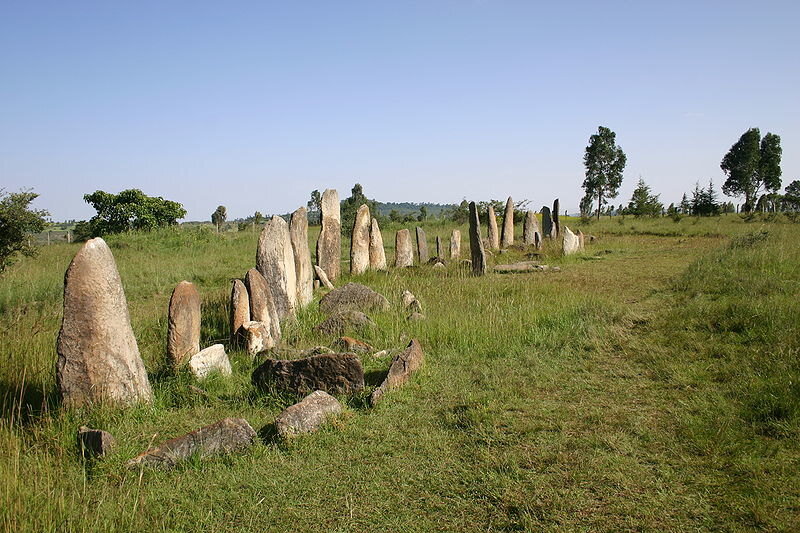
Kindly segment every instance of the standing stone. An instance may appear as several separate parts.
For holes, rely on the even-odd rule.
[[[460,259],[461,243],[461,235],[460,230],[454,229],[451,234],[450,241],[450,259]]]
[[[490,250],[499,250],[500,246],[500,240],[496,217],[494,209],[492,205],[489,205],[488,210],[488,243]]]
[[[244,283],[238,279],[234,279],[232,283],[230,307],[230,340],[231,344],[238,344],[241,339],[241,330],[242,325],[250,320],[250,301],[247,289]]]
[[[315,272],[317,276],[319,282],[327,288],[333,291],[334,287],[333,285],[327,276],[326,272],[320,267],[318,265],[314,265]]]
[[[65,274],[63,319],[57,342],[56,382],[63,402],[69,408],[104,402],[121,405],[129,405],[141,401],[150,402],[154,397],[130,322],[128,307],[120,277],[111,251],[102,238],[94,238],[86,242],[73,259]]]
[[[534,244],[536,249],[541,249],[542,245],[542,239],[541,234],[539,231],[535,231],[534,234]]]
[[[399,268],[413,266],[413,252],[411,242],[410,233],[408,229],[402,229],[396,232],[395,253],[395,266]]]
[[[336,398],[321,390],[316,390],[307,396],[300,402],[289,407],[277,416],[275,426],[278,435],[284,438],[290,438],[305,433],[310,433],[319,429],[328,418],[342,412],[343,406]]]
[[[340,205],[338,193],[335,189],[327,189],[322,193],[321,212],[321,230],[316,247],[316,255],[317,265],[325,271],[330,281],[334,281],[339,278],[341,271],[341,224]]]
[[[282,217],[276,215],[264,226],[259,239],[256,260],[256,267],[266,280],[270,290],[278,315],[281,320],[294,314],[297,304],[297,281],[294,261],[294,257],[288,225]]]
[[[304,207],[300,207],[291,215],[290,224],[290,238],[293,252],[296,280],[296,299],[299,307],[303,307],[309,304],[313,298],[313,276],[310,252],[308,245],[308,226],[307,209]]]
[[[523,228],[523,241],[525,245],[535,245],[536,243],[535,235],[539,230],[538,222],[535,214],[532,210],[527,210]]]
[[[561,229],[559,215],[560,206],[559,199],[555,199],[553,205],[552,217],[553,221],[553,238],[557,238],[561,233]]]
[[[546,206],[542,206],[542,228],[544,237],[549,238],[554,238],[553,231],[553,225],[552,221],[550,208]]]
[[[173,291],[169,302],[168,319],[167,352],[168,363],[174,368],[178,368],[192,356],[200,351],[201,307],[200,296],[194,284],[187,281],[181,281]]]
[[[279,317],[273,301],[270,289],[266,281],[259,271],[255,269],[249,269],[245,277],[245,284],[248,290],[250,305],[250,320],[255,321],[262,322],[268,327],[271,337],[276,344],[280,341],[281,333]]]
[[[351,240],[350,257],[350,271],[351,275],[358,275],[364,273],[369,267],[369,263],[370,223],[371,219],[369,209],[366,204],[362,204],[358,209],[355,217]]]
[[[216,344],[202,350],[190,358],[188,362],[188,366],[191,372],[199,379],[205,378],[215,372],[228,376],[232,374],[232,368],[228,357],[222,344]]]
[[[382,236],[377,219],[372,217],[369,238],[369,260],[370,268],[374,270],[387,270],[387,264],[384,246]]]
[[[501,247],[506,248],[514,244],[514,206],[512,198],[509,196],[507,200],[504,213],[501,243]]]
[[[578,235],[579,243],[579,248],[582,252],[585,248],[585,237],[584,233],[580,230],[578,230],[577,237]]]
[[[572,232],[569,228],[565,226],[563,233],[563,255],[569,255],[580,251],[580,242],[579,237]]]
[[[258,321],[250,321],[243,324],[242,329],[242,333],[245,340],[245,346],[248,354],[253,357],[267,350],[275,347],[275,343],[266,324]]]
[[[429,259],[429,255],[425,232],[421,227],[416,227],[416,236],[418,256],[419,264],[422,265],[427,263]]]
[[[441,236],[437,236],[436,239],[436,257],[439,258],[444,258],[444,253]]]
[[[92,429],[86,426],[81,426],[78,431],[77,440],[79,450],[84,458],[101,457],[111,453],[117,446],[117,441],[111,434],[103,430],[96,429]]]
[[[470,236],[470,243],[472,266],[473,275],[483,275],[486,271],[486,258],[481,237],[479,217],[475,202],[470,202],[469,206],[470,216],[470,226],[469,230]],[[489,215],[493,215],[492,210]]]

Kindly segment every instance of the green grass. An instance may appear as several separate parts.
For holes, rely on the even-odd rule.
[[[109,237],[126,290],[134,329],[155,390],[156,403],[126,410],[63,411],[54,397],[55,338],[60,321],[63,274],[78,245],[57,244],[44,249],[38,258],[21,260],[0,281],[0,523],[5,531],[258,530],[281,531],[578,531],[795,530],[800,528],[800,358],[800,242],[795,225],[782,218],[746,221],[736,215],[711,219],[564,221],[600,238],[581,255],[563,258],[549,245],[541,261],[562,267],[562,272],[473,276],[453,264],[442,272],[426,266],[362,276],[358,280],[384,293],[396,308],[373,316],[379,328],[360,337],[378,348],[401,348],[411,336],[422,340],[427,364],[404,389],[392,392],[374,409],[367,408],[363,396],[348,398],[346,414],[317,434],[285,443],[271,438],[271,421],[293,398],[257,392],[249,382],[255,364],[243,353],[230,350],[235,375],[199,383],[207,395],[192,392],[190,376],[165,373],[166,311],[171,290],[182,278],[198,283],[203,299],[203,345],[226,339],[229,282],[253,265],[257,236],[250,231],[220,235],[204,230],[176,230]],[[264,438],[245,454],[191,461],[171,471],[127,471],[123,463],[152,443],[176,436],[227,416],[244,416]],[[81,423],[107,429],[121,442],[117,451],[101,461],[79,460],[74,434]],[[322,317],[313,303],[284,334],[294,348],[331,342],[310,330]],[[409,289],[422,301],[427,320],[410,324],[397,306],[401,290]],[[369,388],[376,386],[389,361],[363,356]],[[446,244],[452,225],[426,225],[430,248],[439,234]],[[526,259],[527,251],[518,248],[489,259],[491,264]],[[395,228],[385,228],[384,240],[391,263]]]

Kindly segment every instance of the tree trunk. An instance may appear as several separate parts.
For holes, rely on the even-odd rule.
[[[600,217],[601,210],[602,204],[602,190],[598,188],[598,203],[597,218],[599,221]]]

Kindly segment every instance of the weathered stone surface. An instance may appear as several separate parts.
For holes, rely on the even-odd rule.
[[[415,296],[414,294],[407,290],[404,290],[401,295],[401,303],[404,309],[414,311],[421,312],[422,308],[421,304]]]
[[[387,310],[391,307],[389,301],[381,294],[364,285],[351,282],[341,287],[334,290],[322,297],[319,304],[321,311],[327,314],[331,314],[338,311],[351,310],[358,310],[363,312],[377,310]]]
[[[416,233],[417,252],[418,256],[419,264],[422,265],[428,262],[429,258],[429,254],[428,249],[425,232],[421,227],[416,227],[415,231]]]
[[[372,217],[369,237],[369,260],[370,268],[374,270],[387,270],[387,264],[384,246],[382,236],[377,219]]]
[[[582,252],[585,248],[585,236],[581,230],[578,230],[577,236],[579,240],[579,248]]]
[[[536,240],[535,235],[539,230],[538,222],[535,213],[531,210],[527,210],[523,228],[523,243],[526,245],[536,245]]]
[[[501,240],[501,247],[506,248],[514,244],[514,206],[512,197],[508,197],[505,208],[503,220],[503,224]]]
[[[314,265],[315,272],[318,279],[322,284],[322,285],[331,290],[335,288],[328,278],[326,273],[320,266]]]
[[[343,407],[337,399],[322,390],[316,390],[307,396],[300,402],[289,407],[279,414],[275,421],[276,432],[283,438],[290,438],[301,434],[314,432],[320,428],[328,418],[342,412]]]
[[[341,271],[341,224],[340,205],[338,193],[335,189],[327,189],[322,193],[321,212],[321,230],[316,247],[316,253],[317,265],[324,270],[331,282],[339,278]]]
[[[79,451],[84,458],[100,457],[108,454],[116,447],[117,443],[116,439],[109,433],[105,431],[97,429],[91,429],[86,426],[81,426],[78,431],[77,438],[78,447]]]
[[[309,304],[313,298],[313,279],[314,275],[312,269],[311,257],[308,242],[308,225],[307,208],[301,207],[291,215],[289,228],[295,268],[296,286],[296,299],[298,307],[303,307]]]
[[[268,328],[273,341],[277,344],[281,338],[281,333],[280,322],[277,311],[273,301],[270,289],[266,281],[258,270],[254,269],[250,269],[246,274],[245,279],[245,285],[248,290],[250,305],[250,320],[264,323]]]
[[[245,419],[238,418],[226,418],[213,424],[204,427],[180,437],[169,440],[151,449],[128,461],[127,466],[131,468],[142,466],[162,467],[167,468],[172,467],[184,460],[196,456],[203,458],[210,456],[244,450],[252,446],[257,441],[257,434]]]
[[[360,359],[352,353],[322,354],[302,359],[290,360],[280,360],[268,359],[253,372],[252,381],[255,386],[300,394],[306,394],[315,390],[322,390],[329,393],[340,394],[348,394],[356,392],[364,388],[364,373]]]
[[[56,379],[63,403],[71,408],[97,403],[124,405],[152,401],[152,391],[130,322],[128,307],[120,277],[111,251],[102,238],[95,238],[86,242],[74,257],[65,274],[63,319],[57,342],[58,361],[56,367]]]
[[[543,236],[547,238],[554,238],[553,231],[553,225],[552,221],[550,208],[546,206],[543,206],[541,211],[542,215],[542,226]]]
[[[413,266],[413,252],[411,242],[410,233],[408,229],[402,229],[396,232],[395,251],[395,266],[399,268]]]
[[[443,257],[445,256],[441,237],[440,236],[436,236],[435,245],[436,243],[436,257]]]
[[[461,233],[459,229],[454,229],[451,234],[450,241],[450,260],[456,260],[460,258],[461,248]]]
[[[363,341],[347,336],[342,336],[334,343],[336,347],[346,352],[361,353],[365,353],[374,351],[374,347]]]
[[[189,369],[197,378],[202,379],[214,372],[217,372],[223,375],[232,375],[232,370],[231,365],[228,357],[222,344],[216,344],[204,349],[190,358],[188,362]]]
[[[542,245],[542,235],[540,231],[535,231],[534,234],[534,245],[536,249],[541,249]]]
[[[493,268],[493,272],[502,273],[525,272],[547,271],[550,268],[546,265],[541,265],[533,261],[523,261],[518,263],[495,265]]]
[[[438,269],[442,269],[446,268],[446,266],[443,262],[439,261],[437,261],[433,263],[433,268]]]
[[[553,227],[553,238],[557,238],[561,234],[562,230],[560,224],[560,204],[558,198],[554,200],[553,207],[552,215]]]
[[[569,255],[580,251],[580,242],[578,236],[573,233],[566,225],[563,229],[563,255]]]
[[[350,257],[350,274],[357,275],[364,273],[369,267],[369,259],[370,225],[371,219],[368,205],[362,204],[358,209],[355,217],[351,240]]]
[[[168,311],[167,356],[170,365],[175,369],[180,366],[193,355],[200,351],[201,309],[201,301],[199,293],[193,283],[184,280],[179,283],[173,291],[170,299]]]
[[[496,215],[493,206],[489,205],[487,218],[488,222],[488,246],[490,250],[498,250],[500,247],[500,237],[498,228]]]
[[[421,367],[424,361],[424,354],[420,343],[416,340],[412,339],[410,343],[404,351],[394,357],[390,365],[387,377],[383,382],[370,396],[370,402],[373,406],[390,390],[402,386],[410,379],[411,375]]]
[[[418,321],[425,320],[425,315],[420,312],[414,311],[416,312],[412,312],[407,318],[407,321]]]
[[[319,332],[328,335],[340,335],[351,329],[359,329],[376,326],[363,312],[352,310],[336,313],[316,326],[314,329]]]
[[[472,267],[473,274],[478,275],[483,275],[486,271],[486,258],[480,233],[480,223],[477,208],[474,202],[470,202],[469,206],[470,214],[470,244]],[[490,206],[490,224],[493,213]]]
[[[241,328],[243,324],[250,321],[250,304],[248,292],[244,283],[238,279],[234,279],[232,283],[230,307],[230,340],[231,344],[238,344],[242,339]]]
[[[254,357],[260,353],[275,347],[276,343],[272,338],[268,326],[264,322],[254,321],[249,321],[242,325],[242,331],[245,341],[245,346],[248,354]]]
[[[279,319],[283,321],[284,317],[293,316],[297,307],[297,282],[294,257],[288,225],[282,217],[274,215],[264,227],[259,238],[256,260],[256,268],[264,276],[270,291]]]

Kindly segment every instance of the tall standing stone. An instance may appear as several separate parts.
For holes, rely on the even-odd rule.
[[[276,215],[264,226],[259,239],[256,260],[256,267],[266,280],[280,320],[293,315],[297,307],[297,287],[294,257],[288,225],[282,217]]]
[[[479,216],[475,202],[470,202],[469,206],[470,220],[470,226],[469,230],[470,236],[470,243],[472,266],[473,275],[483,275],[486,271],[486,259],[481,236]]]
[[[554,238],[553,231],[553,225],[552,221],[550,208],[546,206],[542,206],[542,228],[544,237],[550,238]]]
[[[311,258],[308,242],[308,225],[307,208],[301,207],[292,214],[290,221],[290,236],[294,259],[296,279],[296,297],[298,306],[303,307],[309,304],[313,298],[313,282],[314,274],[312,269]]]
[[[416,227],[416,235],[418,258],[420,265],[427,263],[429,259],[429,255],[425,232],[421,227]]]
[[[369,257],[370,227],[371,219],[369,209],[366,204],[362,204],[358,209],[355,217],[351,240],[350,257],[350,274],[355,275],[364,273],[369,267]]]
[[[201,301],[199,293],[193,283],[186,281],[181,281],[174,289],[170,299],[168,313],[167,357],[169,363],[173,368],[177,368],[200,351],[201,315]]]
[[[382,236],[377,219],[372,217],[369,238],[369,258],[370,268],[374,270],[387,270],[387,264],[384,246]]]
[[[281,333],[279,316],[272,297],[269,285],[259,271],[253,268],[246,273],[245,280],[245,285],[248,291],[250,306],[250,320],[264,323],[269,332],[273,342],[277,344],[281,337]]]
[[[396,232],[395,247],[395,267],[400,268],[413,266],[413,249],[412,249],[410,233],[408,229],[402,229]]]
[[[439,258],[444,258],[444,253],[441,236],[437,236],[436,239],[436,257]]]
[[[492,205],[489,205],[488,210],[488,245],[491,250],[498,250],[500,247],[500,240],[496,217],[494,209]]]
[[[245,323],[250,321],[250,301],[247,289],[244,283],[238,279],[234,279],[232,283],[230,306],[230,340],[231,344],[238,344],[242,339],[242,335],[241,328]]]
[[[461,246],[461,235],[460,230],[454,229],[451,234],[450,241],[450,259],[456,260],[460,258]]]
[[[514,244],[514,206],[512,198],[509,196],[507,200],[504,213],[501,243],[501,247],[505,248]]]
[[[579,237],[572,232],[569,228],[565,226],[563,234],[563,255],[569,255],[580,251],[580,241]]]
[[[121,405],[129,405],[141,401],[152,402],[152,391],[130,322],[128,307],[120,277],[111,251],[102,238],[95,238],[86,242],[73,259],[65,274],[63,319],[57,342],[56,382],[64,405],[74,407],[104,402]]]
[[[534,212],[528,209],[525,219],[523,229],[523,241],[525,245],[536,245],[536,233],[539,232],[539,228],[538,221]]]
[[[584,233],[580,230],[578,230],[577,236],[579,240],[579,248],[582,252],[585,248],[585,237]]]
[[[561,233],[561,229],[559,215],[560,206],[559,199],[555,199],[553,205],[552,217],[553,221],[553,238],[557,238]]]
[[[335,189],[327,189],[322,193],[321,210],[321,230],[316,247],[316,264],[326,272],[328,279],[332,282],[339,278],[341,271],[341,222],[340,205],[338,193]]]

